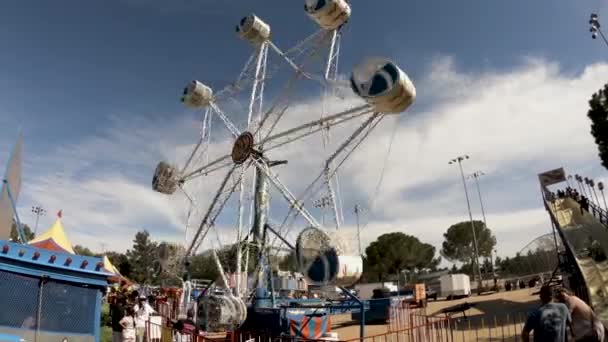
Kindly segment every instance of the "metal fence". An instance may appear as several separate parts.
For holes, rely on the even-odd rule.
[[[339,340],[331,336],[318,340],[309,340],[288,336],[273,336],[258,332],[231,332],[219,334],[207,334],[196,332],[180,332],[171,328],[167,322],[160,324],[148,323],[147,334],[149,342],[316,342],[325,341],[360,342],[474,342],[501,341],[521,341],[520,335],[527,316],[527,312],[507,313],[500,315],[479,315],[467,318],[461,317],[437,316],[426,315],[423,308],[413,308],[407,306],[390,308],[391,318],[387,325],[387,332],[379,334],[366,336],[362,339],[356,338]]]
[[[0,332],[25,336],[28,341],[47,341],[50,335],[60,335],[68,337],[70,341],[92,341],[97,329],[96,308],[98,290],[57,281],[47,278],[38,278],[4,271],[0,271],[0,325]]]

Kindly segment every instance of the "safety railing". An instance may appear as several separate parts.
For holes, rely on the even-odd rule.
[[[407,321],[407,326],[397,330],[390,330],[384,333],[366,336],[362,338],[356,338],[340,340],[331,336],[316,340],[309,340],[297,337],[284,335],[276,336],[262,332],[230,332],[215,334],[208,334],[194,330],[184,329],[178,332],[170,323],[164,324],[155,324],[151,322],[147,323],[146,334],[144,341],[149,342],[457,342],[516,341],[520,341],[521,332],[527,316],[526,312],[518,312],[495,316],[487,314],[466,319],[462,317],[432,316],[412,313]]]
[[[593,203],[589,203],[589,213],[593,216],[601,223],[605,225],[608,225],[608,212],[597,205]]]

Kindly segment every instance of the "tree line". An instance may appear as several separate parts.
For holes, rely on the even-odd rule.
[[[450,226],[443,235],[444,239],[441,250],[437,251],[433,245],[420,241],[417,237],[400,232],[394,232],[381,235],[366,248],[363,257],[363,269],[362,282],[394,281],[404,274],[421,274],[441,270],[440,266],[442,257],[455,264],[450,272],[466,273],[475,278],[476,263],[471,222],[465,221]],[[220,274],[211,249],[186,258],[186,252],[183,246],[160,241],[154,241],[145,229],[134,234],[132,247],[124,253],[112,251],[104,253],[123,276],[137,283],[155,285],[179,285],[185,272],[185,261],[187,260],[190,278],[216,280]],[[520,275],[544,271],[556,265],[555,255],[543,250],[530,251],[526,254],[503,259],[497,258],[493,264],[490,260],[497,241],[491,231],[482,221],[473,221],[482,273],[489,273],[499,270],[502,275]],[[236,271],[237,244],[222,247],[216,251],[225,273],[232,273]],[[295,252],[268,257],[272,270],[298,271]],[[253,272],[258,266],[259,249],[254,246],[246,247],[241,244],[242,260],[248,259],[248,272]],[[91,256],[103,256],[85,246],[75,245],[74,250],[77,254]],[[35,238],[29,226],[24,225],[24,230],[27,240]],[[11,237],[16,238],[16,230],[13,229]],[[547,261],[540,264],[538,260]],[[456,262],[461,267],[455,267]]]

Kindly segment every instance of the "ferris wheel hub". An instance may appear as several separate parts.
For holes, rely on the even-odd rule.
[[[231,155],[232,159],[235,164],[242,164],[255,152],[253,148],[254,146],[254,135],[250,132],[244,132],[238,136],[233,146]]]

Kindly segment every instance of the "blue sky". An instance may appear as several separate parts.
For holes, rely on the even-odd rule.
[[[457,172],[447,166],[447,159],[463,152],[475,156],[465,167],[489,172],[483,182],[489,227],[496,226],[499,254],[511,254],[548,229],[548,219],[542,211],[535,184],[536,173],[562,164],[576,172],[603,179],[607,174],[599,165],[586,122],[586,99],[608,77],[607,48],[589,37],[587,21],[590,12],[599,10],[600,18],[608,15],[602,1],[424,1],[352,0],[353,15],[343,32],[340,71],[345,74],[364,57],[379,55],[394,59],[410,76],[418,88],[418,98],[407,119],[401,119],[380,194],[374,195],[391,130],[390,123],[380,127],[369,146],[380,146],[381,154],[364,148],[343,176],[347,208],[358,202],[367,207],[365,241],[394,228],[418,236],[439,246],[442,232],[452,223],[467,216]],[[98,250],[101,239],[114,249],[125,250],[136,229],[148,228],[156,238],[182,240],[184,201],[164,199],[148,190],[151,175],[158,159],[179,159],[196,139],[198,113],[183,108],[178,98],[185,83],[194,77],[218,88],[233,80],[252,49],[234,35],[234,26],[242,16],[254,12],[272,26],[274,43],[285,48],[318,30],[298,1],[125,0],[88,2],[68,1],[7,2],[0,13],[0,66],[0,163],[4,163],[18,128],[22,128],[26,139],[24,183],[20,204],[25,222],[32,222],[29,206],[39,204],[54,212],[64,208],[66,228],[75,243],[84,243]],[[302,101],[300,109],[316,105],[310,92]],[[52,222],[52,214],[42,219],[41,227]],[[347,214],[347,223],[352,229],[353,215]],[[285,170],[281,176],[297,183]],[[268,97],[278,88],[270,85]]]

